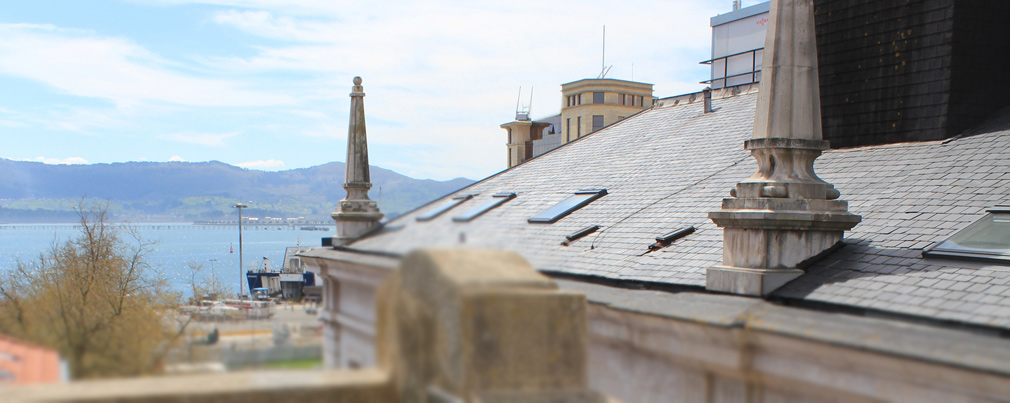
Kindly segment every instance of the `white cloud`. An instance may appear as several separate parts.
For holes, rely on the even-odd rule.
[[[282,161],[273,159],[267,160],[262,160],[246,162],[235,164],[238,166],[243,168],[252,169],[264,170],[277,169],[283,168],[286,164]]]
[[[179,156],[171,156],[168,161],[171,162],[186,162],[186,160],[185,160]]]
[[[0,24],[0,73],[23,77],[44,83],[66,94],[110,100],[114,104],[127,106],[145,102],[153,102],[197,106],[255,106],[291,103],[292,99],[284,95],[269,94],[249,89],[240,83],[221,79],[199,78],[172,70],[175,65],[127,39],[105,37],[79,30],[62,29],[51,25],[21,24]]]
[[[221,49],[167,60],[159,48],[145,48],[129,38],[41,25],[0,24],[0,74],[23,76],[49,85],[64,93],[112,101],[116,109],[52,120],[62,130],[86,131],[88,127],[130,126],[141,113],[171,118],[196,111],[216,114],[218,110],[203,106],[233,106],[214,128],[203,127],[187,114],[186,123],[156,129],[163,139],[218,148],[191,158],[230,160],[262,159],[243,166],[268,169],[281,162],[270,157],[294,161],[342,160],[351,76],[361,75],[364,79],[371,162],[427,178],[482,177],[504,168],[504,131],[497,126],[513,118],[517,88],[534,88],[533,117],[538,118],[558,112],[561,103],[560,84],[599,74],[601,25],[607,25],[607,64],[614,66],[609,77],[629,80],[634,63],[634,80],[654,83],[658,97],[700,90],[705,70],[696,63],[708,58],[711,41],[709,17],[729,10],[729,1],[646,0],[614,6],[613,1],[553,2],[525,0],[503,3],[424,0],[369,2],[336,0],[130,0],[140,4],[188,7],[202,14],[203,22],[234,32]],[[243,132],[243,142],[229,141],[233,133],[206,133],[218,130]],[[226,156],[226,143],[240,151],[238,158]],[[269,147],[278,147],[284,153],[256,154]],[[330,143],[332,151],[304,146]],[[177,148],[165,153],[191,153],[189,148]],[[291,147],[309,158],[293,157]],[[252,139],[273,139],[269,146]]]
[[[693,75],[705,70],[696,63],[708,58],[711,41],[709,17],[728,10],[728,4],[690,0],[632,2],[615,8],[610,2],[569,3],[523,0],[505,5],[409,1],[373,7],[360,3],[301,2],[294,11],[283,0],[190,0],[230,7],[215,14],[214,22],[256,36],[280,41],[281,45],[260,46],[254,56],[228,56],[202,60],[211,68],[251,73],[302,72],[326,76],[315,89],[307,88],[301,99],[314,98],[346,108],[351,76],[363,75],[372,162],[406,165],[419,176],[449,178],[463,175],[476,178],[504,169],[504,133],[497,125],[512,119],[517,87],[534,88],[533,115],[537,118],[559,112],[561,83],[598,75],[602,24],[607,28],[607,65],[614,65],[610,77],[630,80],[634,63],[634,80],[655,83],[657,96],[668,96],[701,90]],[[309,137],[341,138],[346,131],[346,119],[341,121],[307,125],[291,132]],[[409,164],[403,164],[403,156],[381,155],[404,146],[427,149],[412,156]],[[529,19],[529,15],[566,16],[547,20]]]
[[[162,135],[158,136],[159,138],[186,143],[194,144],[213,147],[220,147],[226,145],[225,140],[234,137],[239,134],[236,132],[232,132],[228,133],[175,133]]]
[[[88,160],[78,157],[71,157],[62,159],[54,158],[48,158],[40,156],[30,159],[26,159],[23,161],[27,161],[40,162],[45,164],[56,165],[70,165],[85,164],[89,164]]]

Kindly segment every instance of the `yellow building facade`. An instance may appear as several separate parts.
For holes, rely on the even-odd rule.
[[[562,97],[561,114],[535,121],[530,119],[528,112],[518,112],[515,121],[500,125],[508,134],[507,151],[507,166],[510,168],[571,141],[603,128],[653,105],[653,84],[613,79],[583,79],[562,85]]]
[[[567,83],[562,85],[561,133],[566,142],[570,142],[634,114],[653,105],[653,84],[605,78],[603,79],[585,79]]]

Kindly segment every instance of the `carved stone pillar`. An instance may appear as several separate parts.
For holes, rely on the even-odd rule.
[[[350,94],[351,100],[349,126],[347,141],[347,156],[345,170],[345,182],[343,186],[347,192],[347,196],[343,200],[339,201],[335,212],[330,215],[336,222],[336,235],[333,239],[333,246],[341,246],[349,244],[359,237],[377,227],[383,215],[379,210],[376,202],[369,199],[367,193],[371,186],[370,181],[365,118],[363,104],[364,95],[361,78],[356,76],[353,80],[354,85]]]
[[[818,178],[814,170],[814,161],[830,144],[822,140],[817,63],[812,0],[772,0],[753,138],[745,142],[745,149],[750,150],[758,165],[758,171],[731,190],[731,198],[724,199],[721,210],[709,213],[709,218],[724,229],[723,264],[707,269],[706,286],[709,290],[757,296],[764,296],[803,274],[802,268],[840,243],[844,232],[857,224],[861,218],[847,212],[847,202],[838,200],[840,193],[831,185]]]

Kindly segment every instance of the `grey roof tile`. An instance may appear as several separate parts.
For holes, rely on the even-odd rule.
[[[743,144],[752,130],[756,93],[716,100],[717,113],[702,115],[699,103],[656,107],[479,182],[459,192],[480,194],[459,208],[475,205],[497,191],[514,191],[518,198],[468,223],[453,223],[451,212],[428,222],[416,222],[413,218],[439,204],[440,200],[392,221],[403,228],[358,240],[351,247],[400,254],[424,246],[459,246],[459,233],[466,232],[466,247],[508,248],[521,254],[539,269],[630,280],[649,281],[704,287],[706,269],[721,262],[721,231],[706,216],[717,209],[732,187],[757,169]],[[982,216],[987,207],[1010,200],[1010,159],[1005,155],[1010,146],[1010,112],[971,131],[977,134],[946,142],[905,143],[827,151],[815,162],[818,175],[838,188],[852,213],[862,215],[863,222],[846,235],[845,247],[807,269],[808,274],[778,290],[781,296],[1010,328],[1010,266],[922,258],[922,249],[942,240]],[[551,225],[530,225],[525,220],[569,195],[573,190],[589,187],[608,188],[609,194]],[[658,251],[645,253],[658,234],[690,224],[698,231]],[[559,245],[564,236],[589,225],[601,225],[601,230],[566,247]]]

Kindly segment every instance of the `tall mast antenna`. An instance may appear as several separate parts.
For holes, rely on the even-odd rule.
[[[609,71],[611,66],[607,67],[605,63],[605,24],[603,27],[602,55],[601,62],[601,72],[597,78],[599,79],[603,79]]]
[[[529,103],[527,107],[527,111],[528,115],[530,113],[532,108],[533,92],[534,89],[532,85],[531,87],[531,91]]]
[[[520,110],[521,94],[521,86],[519,86],[519,91],[517,95],[517,99],[516,112],[518,116],[518,114]]]

